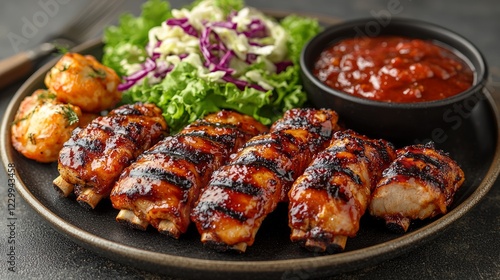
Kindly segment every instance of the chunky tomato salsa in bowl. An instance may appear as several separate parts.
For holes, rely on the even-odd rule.
[[[488,67],[481,52],[468,40],[452,31],[430,23],[411,19],[393,18],[389,21],[379,22],[372,18],[368,18],[346,22],[328,27],[310,41],[304,48],[300,59],[302,80],[310,101],[315,106],[332,108],[338,112],[345,126],[376,137],[381,137],[396,141],[419,141],[432,140],[436,141],[450,129],[460,124],[460,118],[467,118],[484,96],[484,90],[488,75]]]

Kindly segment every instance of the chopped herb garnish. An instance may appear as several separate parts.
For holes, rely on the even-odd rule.
[[[68,64],[64,64],[62,69],[59,69],[60,72],[64,72],[64,71],[68,70],[71,65],[70,63],[66,63]]]
[[[29,113],[27,113],[24,117],[16,119],[12,122],[12,125],[17,125],[17,124],[30,118],[31,118],[31,117],[39,107],[39,105],[36,106],[36,107],[32,109]]]
[[[48,91],[44,91],[42,94],[38,95],[38,99],[40,100],[49,99],[54,99],[56,98],[56,94],[53,92],[46,90]]]
[[[18,119],[16,119],[12,122],[12,126],[14,126],[23,121],[27,120],[29,117],[29,115],[26,116]]]
[[[54,46],[57,52],[61,54],[65,54],[69,52],[70,51],[67,45],[61,44],[55,44]]]
[[[102,69],[97,69],[93,67],[92,68],[93,72],[89,73],[89,77],[95,78],[99,78],[104,79],[106,78],[106,72]]]
[[[36,139],[34,133],[29,133],[28,136],[28,138],[31,144],[36,145]]]
[[[68,123],[68,126],[70,126],[78,122],[79,120],[78,116],[74,110],[69,106],[71,105],[64,105],[60,108],[62,108],[62,114],[65,118]]]

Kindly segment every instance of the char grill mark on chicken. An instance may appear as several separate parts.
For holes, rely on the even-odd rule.
[[[289,194],[289,225],[292,231],[290,240],[301,243],[305,248],[313,251],[334,253],[344,249],[348,237],[352,237],[356,235],[359,229],[360,219],[368,207],[371,191],[375,186],[383,171],[395,157],[395,152],[391,143],[383,140],[374,140],[350,130],[336,132],[330,146],[318,154],[302,175],[295,181]]]
[[[207,183],[212,172],[228,160],[229,156],[243,146],[248,139],[259,134],[267,132],[268,128],[251,117],[230,111],[222,111],[215,114],[211,114],[189,125],[176,135],[166,138],[150,149],[146,151],[129,167],[125,170],[114,187],[111,196],[111,200],[114,207],[121,210],[116,219],[121,222],[131,227],[144,230],[151,225],[163,233],[178,239],[187,229],[190,222],[190,213],[194,203],[198,197],[200,191]]]
[[[225,165],[214,172],[208,185],[202,192],[196,206],[193,210],[192,219],[201,235],[201,239],[203,243],[218,250],[232,250],[243,252],[253,244],[255,236],[264,218],[275,209],[278,203],[287,200],[287,194],[293,182],[304,170],[315,154],[327,146],[333,134],[337,129],[337,114],[330,110],[304,109],[293,109],[286,112],[282,119],[278,120],[271,128],[270,133],[257,136],[248,141],[242,149]]]
[[[388,228],[396,232],[406,232],[412,220],[431,218],[447,212],[456,192],[465,180],[464,174],[459,165],[444,152],[435,148],[433,143],[423,145],[415,145],[402,148],[397,151],[398,158],[384,171],[383,176],[373,193],[369,210],[371,215],[384,219]]]
[[[168,131],[168,127],[162,115],[161,109],[153,104],[136,103],[129,105],[124,105],[113,110],[106,116],[97,117],[83,129],[78,128],[74,130],[71,137],[64,145],[59,155],[58,164],[59,177],[54,180],[54,186],[66,197],[73,191],[76,195],[78,200],[82,206],[94,208],[102,198],[109,196],[113,185],[120,175],[124,168],[131,164],[141,153],[165,137]]]

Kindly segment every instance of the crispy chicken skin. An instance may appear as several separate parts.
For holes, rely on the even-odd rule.
[[[337,114],[330,110],[302,109],[291,109],[271,127],[270,133],[257,136],[248,141],[242,149],[225,165],[219,169],[213,174],[207,187],[203,189],[197,204],[192,213],[192,219],[201,235],[202,242],[219,250],[232,250],[243,252],[253,244],[255,236],[264,218],[275,209],[278,203],[287,200],[287,194],[293,182],[303,171],[316,153],[327,146],[333,133],[337,128]]]
[[[383,171],[392,161],[395,157],[395,152],[392,144],[383,140],[374,140],[350,130],[336,132],[330,146],[318,154],[302,175],[295,181],[289,193],[289,225],[291,229],[291,241],[300,242],[303,246],[312,251],[332,253],[342,251],[345,247],[347,237],[352,237],[356,235],[360,226],[360,220],[367,209],[371,193]]]
[[[402,148],[397,151],[397,159],[383,172],[383,176],[373,193],[369,209],[371,215],[384,219],[388,228],[397,232],[406,232],[412,220],[430,218],[440,214],[445,214],[456,192],[462,184],[465,178],[462,170],[456,162],[449,157],[445,152],[438,150],[431,143],[424,145],[415,145]]]
[[[55,94],[47,90],[36,90],[31,96],[26,97],[21,103],[11,127],[11,138],[14,148],[26,157],[37,161],[46,163],[57,161],[59,152],[62,148],[64,143],[70,138],[72,132],[79,124],[82,117],[82,113],[79,107],[69,104],[63,104],[55,99]]]
[[[56,93],[58,101],[75,105],[79,107],[85,112],[99,113],[101,111],[113,108],[121,99],[121,93],[117,89],[120,79],[118,75],[110,68],[101,64],[93,56],[74,53],[66,53],[47,74],[45,78],[45,83],[48,89]]]
[[[200,191],[207,183],[212,173],[229,159],[230,154],[236,152],[247,140],[256,135],[267,132],[268,128],[253,118],[234,112],[224,110],[218,113],[211,114],[185,127],[181,132],[174,136],[166,138],[140,156],[137,161],[125,170],[114,187],[110,197],[114,207],[121,210],[117,217],[117,220],[135,228],[145,230],[149,223],[163,233],[178,239],[186,231],[190,222],[190,214],[194,203],[197,199]]]
[[[114,184],[125,167],[131,164],[141,153],[155,144],[166,135],[168,128],[161,111],[156,105],[137,103],[130,105],[124,105],[113,110],[106,116],[102,116],[95,119],[83,129],[75,129],[71,137],[64,145],[60,153],[58,161],[58,168],[60,175],[53,183],[67,196],[73,189],[78,198],[76,199],[84,205],[89,204],[93,209],[100,199],[109,195]]]

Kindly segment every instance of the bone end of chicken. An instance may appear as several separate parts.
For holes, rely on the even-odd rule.
[[[53,180],[53,184],[55,188],[62,196],[67,197],[72,193],[73,193],[74,187],[74,185],[67,182],[60,176],[57,177],[57,178]]]
[[[167,220],[163,220],[159,223],[158,227],[158,231],[163,234],[165,234],[172,237],[176,239],[178,239],[183,232],[180,230],[179,229],[173,221]]]
[[[345,249],[347,242],[348,236],[342,235],[337,235],[333,236],[329,235],[326,235],[321,238],[312,237],[308,237],[308,232],[298,229],[292,229],[292,232],[290,238],[293,242],[300,242],[302,246],[308,250],[308,251],[320,253],[326,252],[330,254],[341,252]]]
[[[145,231],[147,228],[149,224],[148,222],[142,219],[135,215],[133,211],[124,209],[120,211],[119,212],[116,218],[116,221],[131,228],[140,230]]]
[[[99,194],[94,191],[93,188],[86,188],[78,195],[77,200],[82,207],[90,209],[95,209],[95,208],[100,201],[105,197],[105,195]]]
[[[206,232],[202,234],[201,239],[205,246],[209,247],[217,251],[232,251],[236,252],[243,253],[245,252],[248,246],[248,244],[244,242],[240,242],[233,245],[228,245],[225,243],[219,241],[216,235],[212,232]]]
[[[396,215],[398,216],[388,216],[384,217],[386,225],[387,228],[391,231],[397,233],[405,233],[409,229],[411,222],[410,218],[399,216],[401,215]]]

